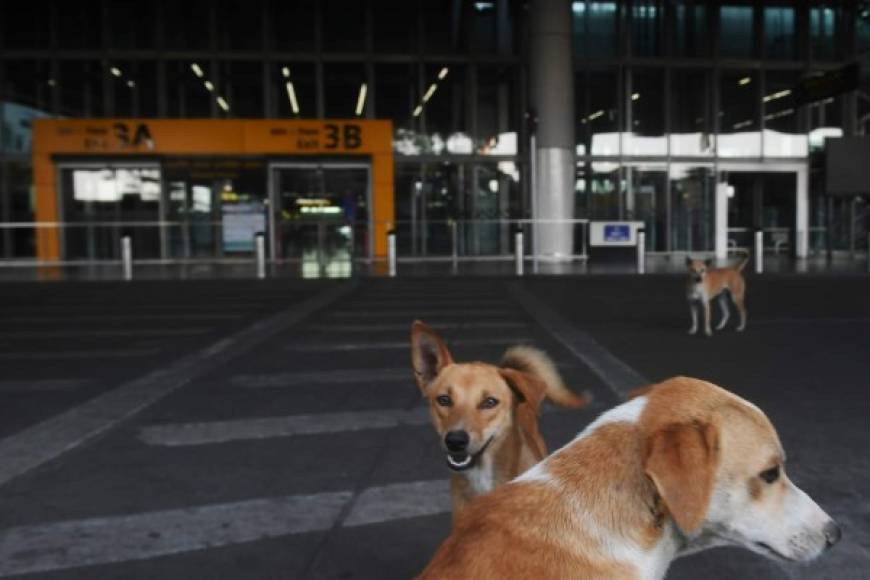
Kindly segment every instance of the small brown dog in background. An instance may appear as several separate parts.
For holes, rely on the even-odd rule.
[[[707,336],[712,336],[711,323],[711,313],[710,302],[718,296],[723,317],[715,329],[720,330],[724,328],[730,317],[727,294],[730,294],[740,316],[740,322],[736,331],[744,331],[746,324],[747,313],[745,303],[746,282],[741,272],[749,260],[749,256],[747,252],[740,262],[735,266],[723,268],[711,268],[712,260],[694,260],[687,256],[686,261],[689,273],[687,293],[692,322],[689,334],[694,335],[698,329],[698,315],[697,310],[699,306],[703,309],[704,323],[704,331]]]
[[[554,364],[546,354],[532,347],[522,346],[512,347],[506,351],[499,366],[481,362],[455,363],[444,342],[437,333],[420,321],[414,321],[411,330],[412,362],[417,384],[428,401],[433,424],[440,438],[448,466],[453,472],[451,483],[454,519],[461,508],[476,496],[486,493],[522,473],[545,457],[547,453],[546,445],[538,430],[538,406],[545,396],[564,407],[579,408],[587,405],[588,397],[575,395],[564,384]]]

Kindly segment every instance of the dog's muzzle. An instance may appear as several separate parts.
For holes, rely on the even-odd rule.
[[[469,453],[468,450],[470,439],[466,431],[451,431],[446,434],[444,441],[445,446],[447,449],[446,459],[448,467],[452,470],[459,472],[472,468],[476,463],[480,455],[485,451],[492,439],[491,438],[475,453]]]

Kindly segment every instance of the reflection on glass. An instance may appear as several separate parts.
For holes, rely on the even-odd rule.
[[[575,215],[591,219],[621,219],[625,216],[624,201],[624,183],[620,176],[620,167],[618,163],[600,162],[578,162],[575,184],[577,199]]]
[[[667,233],[667,173],[664,164],[644,164],[625,167],[626,190],[626,219],[643,221],[646,234],[646,249],[651,252],[666,251]]]
[[[840,8],[824,7],[810,7],[810,37],[812,58],[832,60],[837,58],[838,54],[837,45],[836,24],[838,19]]]
[[[765,55],[770,58],[781,59],[793,59],[795,55],[795,13],[793,7],[777,6],[764,6],[764,45]]]
[[[753,7],[749,5],[725,5],[720,7],[719,13],[720,19],[720,32],[719,36],[720,48],[720,53],[722,57],[745,58],[753,56]]]
[[[617,2],[576,1],[572,3],[572,14],[573,42],[575,54],[586,57],[607,57],[616,54],[616,38]]]
[[[639,56],[659,56],[661,52],[661,32],[664,20],[664,2],[659,1],[637,1],[632,3],[631,10],[631,46],[633,54]]]
[[[788,71],[768,71],[765,78],[766,85],[762,102],[764,114],[764,155],[770,157],[806,157],[808,153],[808,142],[806,133],[801,127],[799,111],[792,98],[792,89],[798,81],[798,75]]]
[[[710,112],[711,102],[710,73],[706,71],[688,71],[674,70],[671,75],[671,113],[670,152],[672,156],[696,156],[711,157],[715,150],[715,139],[712,118]]]
[[[703,57],[709,55],[710,47],[710,36],[707,25],[707,12],[703,2],[695,2],[691,1],[677,2],[674,11],[675,28],[674,49],[677,55],[685,57]]]
[[[715,183],[714,174],[711,167],[677,163],[672,163],[669,168],[670,196],[670,240],[669,251],[704,252],[713,250],[714,240]]]
[[[761,99],[758,87],[758,74],[751,71],[728,71],[722,73],[720,85],[721,95],[720,100],[722,109],[719,113],[719,121],[720,133],[717,140],[718,155],[725,157],[757,157],[761,155],[761,138],[759,122]]]
[[[664,110],[664,75],[662,70],[645,70],[641,69],[631,72],[631,83],[632,91],[629,97],[631,126],[624,136],[623,152],[627,155],[644,156],[667,155],[667,141],[664,124],[665,115]]]
[[[620,151],[620,135],[618,125],[618,113],[617,78],[615,73],[603,72],[590,72],[575,74],[575,114],[578,119],[576,127],[577,155],[592,155],[605,156],[618,155]]]

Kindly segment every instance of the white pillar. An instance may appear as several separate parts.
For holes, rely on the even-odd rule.
[[[262,233],[255,234],[255,237],[256,262],[257,266],[257,277],[263,280],[266,276],[265,244],[265,237]]]
[[[716,185],[715,226],[715,256],[717,260],[723,260],[727,257],[728,241],[728,204],[729,194],[733,187],[728,184],[723,182]]]
[[[755,255],[754,259],[755,265],[755,273],[759,274],[763,273],[763,231],[758,229],[755,233]]]
[[[799,169],[796,175],[797,188],[796,197],[796,224],[795,222],[796,257],[805,259],[808,255],[809,241],[809,184],[808,170],[805,165],[803,168]]]
[[[388,232],[388,271],[390,277],[395,277],[397,273],[396,239],[396,235],[395,232]]]

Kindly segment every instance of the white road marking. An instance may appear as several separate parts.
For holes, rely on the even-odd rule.
[[[175,322],[183,320],[234,320],[250,316],[246,313],[222,313],[202,314],[181,313],[173,314],[154,313],[132,314],[73,315],[67,316],[60,314],[47,314],[43,316],[18,316],[3,318],[4,323],[13,323],[56,324],[60,321],[65,322],[105,322],[144,321],[167,320]]]
[[[381,382],[393,382],[402,381],[413,382],[413,373],[409,362],[407,367],[372,369],[353,369],[276,373],[239,375],[234,376],[229,379],[230,383],[238,387],[257,388],[290,387],[315,384],[339,384]]]
[[[410,350],[409,340],[400,341],[375,341],[344,343],[307,343],[289,344],[285,346],[285,350],[297,352],[359,351],[374,350]],[[473,346],[496,345],[530,344],[533,339],[523,336],[521,337],[487,338],[472,338],[447,340],[448,346]]]
[[[402,425],[424,425],[430,423],[428,408],[417,408],[410,410],[391,409],[268,417],[205,422],[155,425],[141,428],[138,437],[147,444],[159,446],[187,446],[223,443],[242,440],[255,440],[269,438],[393,428]]]
[[[68,390],[76,389],[93,382],[89,379],[57,379],[55,380],[6,380],[0,381],[0,393],[22,393],[45,392]]]
[[[172,336],[190,336],[203,334],[213,330],[209,328],[177,328],[155,329],[136,329],[87,329],[32,331],[28,330],[16,330],[0,332],[0,338],[17,339],[77,338],[82,337],[153,337]]]
[[[268,498],[117,516],[65,521],[17,527],[0,530],[0,577],[146,559],[161,556],[219,547],[294,534],[327,530],[333,526],[342,509],[352,497],[351,491]]]
[[[444,317],[465,319],[469,317],[480,318],[505,317],[515,317],[517,312],[510,310],[476,309],[470,308],[466,310],[455,308],[438,311],[417,311],[413,310],[403,311],[392,310],[376,311],[338,311],[332,312],[328,316],[335,318],[381,318],[385,319],[396,318],[406,319],[410,322],[415,319],[422,319],[427,322],[432,318]]]
[[[0,359],[5,360],[45,360],[68,359],[92,359],[129,358],[151,356],[159,353],[161,348],[135,348],[133,349],[100,349],[78,350],[67,350],[55,351],[51,350],[39,351],[6,352],[0,353]]]
[[[452,501],[448,480],[435,480],[394,484],[366,489],[357,497],[352,509],[342,525],[352,527],[414,517],[427,516],[450,512],[452,508]]]
[[[335,286],[289,309],[259,321],[236,333],[192,354],[185,356],[138,379],[133,380],[45,421],[23,430],[0,441],[0,485],[49,461],[107,431],[197,377],[251,350],[269,338],[301,321],[315,311],[336,301],[355,288],[355,282]]]
[[[629,391],[635,388],[648,385],[650,381],[598,343],[592,336],[567,323],[563,317],[519,285],[515,283],[510,285],[511,293],[517,301],[540,325],[544,327],[554,336],[571,352],[582,361],[621,399],[625,399]]]
[[[410,323],[374,323],[370,324],[362,323],[360,324],[322,324],[312,325],[310,329],[325,332],[361,332],[368,333],[378,331],[404,331],[410,334]],[[436,330],[458,329],[456,330],[490,329],[529,328],[529,323],[517,321],[469,321],[467,322],[457,322],[441,323],[434,325]]]

